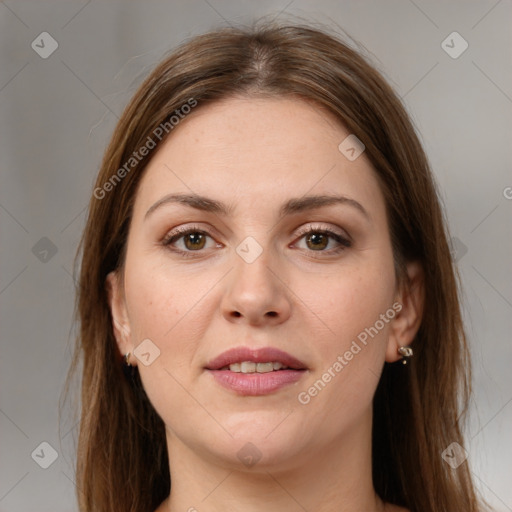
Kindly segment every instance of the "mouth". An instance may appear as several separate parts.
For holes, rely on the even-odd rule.
[[[222,353],[204,366],[208,370],[228,370],[237,373],[268,373],[273,371],[290,370],[307,370],[306,365],[296,358],[285,352],[272,347],[265,347],[256,349],[252,349],[248,347],[242,346],[228,350]]]
[[[240,395],[249,395],[254,396],[268,394],[276,391],[301,379],[308,369],[304,363],[287,353],[272,347],[253,349],[246,347],[237,347],[221,354],[207,364],[204,369],[212,374],[216,382]]]
[[[262,362],[244,361],[240,363],[233,363],[222,368],[219,370],[228,370],[232,372],[239,373],[249,374],[254,373],[267,373],[275,371],[286,370],[293,369],[277,361],[273,362]]]

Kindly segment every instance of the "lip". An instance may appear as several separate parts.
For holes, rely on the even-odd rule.
[[[206,364],[205,368],[209,370],[219,370],[224,367],[234,363],[239,363],[245,361],[249,361],[257,363],[272,362],[277,362],[294,370],[306,370],[307,368],[305,364],[296,358],[285,352],[276,348],[270,347],[265,347],[253,349],[246,346],[241,346],[227,350]]]
[[[239,395],[246,396],[257,396],[266,395],[277,391],[286,386],[298,382],[305,374],[307,370],[281,370],[264,373],[257,373],[245,374],[232,372],[228,370],[207,370],[213,377],[217,383]]]
[[[256,349],[252,349],[248,347],[236,347],[221,354],[207,364],[205,370],[210,373],[218,384],[242,396],[260,396],[274,392],[301,379],[307,371],[306,365],[296,358],[285,352],[272,347],[267,347]],[[257,363],[271,362],[278,362],[291,369],[279,370],[266,373],[254,373],[246,374],[220,369],[233,363],[241,362],[250,361]]]

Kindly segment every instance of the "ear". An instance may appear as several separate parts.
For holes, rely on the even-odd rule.
[[[119,275],[118,271],[111,271],[106,278],[106,286],[113,325],[113,329],[119,351],[123,357],[129,352],[133,354],[133,348],[131,340],[131,330],[129,322],[125,300],[124,289],[122,279]],[[130,364],[135,365],[134,358],[133,356],[130,360]]]
[[[424,305],[424,272],[420,262],[412,262],[407,265],[407,277],[397,295],[395,304],[393,308],[397,312],[391,323],[390,327],[388,344],[386,352],[386,362],[392,362],[398,361],[402,356],[397,352],[400,347],[409,345],[414,339],[421,324]]]

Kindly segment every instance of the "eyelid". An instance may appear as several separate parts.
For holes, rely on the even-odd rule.
[[[341,228],[330,225],[323,225],[320,223],[311,222],[309,224],[302,226],[296,231],[296,235],[300,237],[311,232],[327,232],[335,234],[340,237],[347,240],[348,242],[353,243],[353,239],[348,232]]]
[[[303,251],[305,256],[318,260],[328,260],[333,257],[339,257],[345,251],[353,246],[353,241],[346,231],[338,227],[330,227],[309,224],[301,227],[297,236],[290,248]],[[331,241],[334,240],[336,246],[332,248],[324,250],[305,249],[297,246],[309,233],[319,233],[328,237]]]
[[[160,242],[164,245],[169,245],[174,239],[178,240],[191,233],[199,233],[208,237],[214,239],[213,235],[209,231],[204,229],[196,226],[185,227],[179,226],[167,232]]]
[[[220,237],[218,231],[210,225],[206,227],[201,226],[195,223],[193,223],[184,225],[182,224],[175,227],[167,230],[166,233],[162,239],[162,243],[171,239],[175,236],[184,235],[191,232],[196,232],[204,234],[211,238]]]
[[[178,226],[168,231],[160,242],[160,243],[166,250],[170,251],[179,257],[186,259],[195,259],[200,258],[211,252],[212,249],[215,249],[224,246],[217,241],[208,230],[203,229],[196,225],[191,225],[189,226]],[[174,246],[174,244],[190,233],[200,233],[209,238],[214,242],[216,247],[204,248],[196,251],[190,250],[185,250]]]

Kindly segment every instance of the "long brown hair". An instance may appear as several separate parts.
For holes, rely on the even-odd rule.
[[[293,96],[310,101],[334,114],[344,126],[364,143],[385,197],[398,279],[404,282],[404,263],[415,260],[422,264],[425,278],[425,304],[422,323],[413,344],[414,358],[408,367],[386,364],[374,398],[373,479],[376,492],[385,501],[404,506],[414,512],[480,511],[467,461],[454,470],[443,459],[441,454],[453,441],[463,445],[461,429],[470,394],[470,367],[458,296],[458,283],[448,244],[445,222],[429,165],[414,128],[400,100],[375,68],[359,53],[330,33],[307,26],[268,24],[249,29],[225,28],[192,38],[160,63],[142,84],[123,113],[104,156],[89,206],[87,224],[75,259],[82,255],[75,313],[80,326],[70,376],[82,361],[81,414],[77,456],[77,493],[81,512],[147,512],[155,509],[171,492],[164,424],[148,400],[137,372],[126,376],[113,332],[105,282],[108,273],[122,266],[135,194],[147,163],[166,137],[156,138],[155,131],[164,124],[172,134],[172,116],[185,105],[197,101],[197,106],[235,95]],[[157,147],[137,163],[129,159],[152,138]]]

